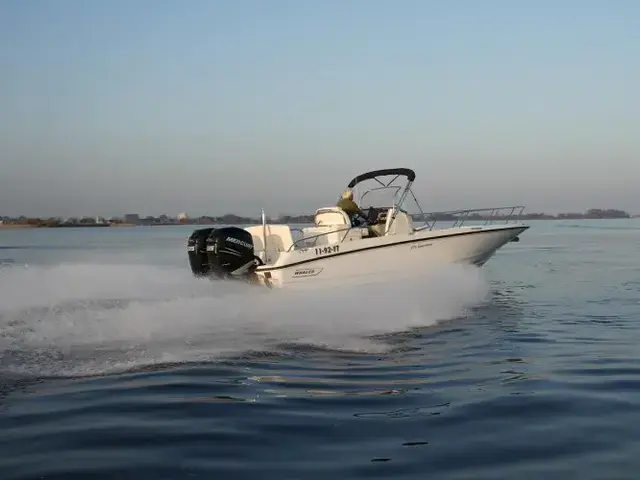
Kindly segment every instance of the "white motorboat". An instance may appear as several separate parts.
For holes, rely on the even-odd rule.
[[[368,218],[358,225],[340,208],[333,206],[319,208],[315,213],[313,227],[294,228],[287,224],[268,223],[263,209],[261,224],[241,228],[232,226],[196,229],[189,238],[187,247],[191,269],[195,276],[237,279],[270,287],[321,281],[357,280],[366,276],[390,274],[396,271],[413,272],[423,270],[440,263],[460,263],[481,266],[491,258],[495,252],[509,242],[518,241],[519,235],[530,227],[517,221],[517,216],[522,214],[524,206],[516,206],[424,213],[411,189],[416,173],[409,168],[393,168],[373,171],[357,176],[347,185],[357,193],[364,182],[372,180],[375,186],[354,197]],[[391,200],[364,205],[365,200],[378,192],[393,193]],[[412,198],[418,207],[420,213],[409,214],[404,204]],[[452,224],[436,229],[436,222],[448,221]],[[423,225],[413,225],[417,217],[423,219]],[[395,184],[400,177],[405,179],[404,186]]]

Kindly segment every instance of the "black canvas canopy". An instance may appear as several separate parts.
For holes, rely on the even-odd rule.
[[[413,182],[416,176],[414,171],[408,168],[393,168],[389,169],[375,170],[357,176],[348,183],[348,188],[352,188],[359,183],[371,179],[376,179],[377,177],[390,175],[403,176],[407,177],[409,182]]]

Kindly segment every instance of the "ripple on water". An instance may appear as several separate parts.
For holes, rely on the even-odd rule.
[[[13,441],[1,445],[8,458],[18,458],[24,442],[32,443],[35,438],[48,449],[30,455],[30,463],[10,460],[4,464],[24,476],[56,472],[96,478],[96,474],[124,475],[133,468],[144,478],[180,478],[214,472],[250,479],[258,473],[273,478],[319,478],[330,474],[354,478],[369,476],[409,476],[435,474],[449,478],[490,478],[502,471],[521,478],[545,471],[570,472],[562,462],[589,451],[615,455],[620,445],[610,419],[631,414],[637,405],[574,393],[574,386],[551,380],[536,383],[534,392],[517,396],[505,395],[499,381],[519,372],[504,369],[504,365],[529,365],[524,358],[479,359],[474,366],[461,357],[430,362],[426,353],[413,358],[409,354],[380,356],[318,350],[307,353],[304,364],[294,355],[245,357],[225,362],[168,366],[111,376],[58,380],[49,384],[35,397],[13,406],[2,433]],[[475,388],[484,381],[494,383],[494,388],[479,393]],[[638,371],[618,366],[615,375],[634,375]],[[502,378],[489,375],[490,371],[502,373]]]
[[[247,341],[247,349],[221,349],[225,355],[200,355],[212,338],[210,318],[201,319],[213,302],[200,287],[162,278],[162,269],[134,270],[136,281],[123,286],[102,276],[90,294],[107,287],[114,298],[61,299],[55,307],[29,304],[27,297],[6,299],[18,306],[2,329],[3,357],[0,363],[0,478],[108,478],[165,479],[230,477],[235,479],[418,478],[474,479],[605,478],[635,479],[640,468],[639,363],[638,351],[640,306],[633,298],[634,273],[618,272],[599,283],[583,272],[604,260],[591,254],[590,265],[581,261],[571,241],[553,242],[545,235],[542,249],[519,248],[517,254],[505,253],[493,268],[490,300],[467,306],[464,314],[451,308],[439,313],[444,321],[381,328],[398,316],[396,309],[378,298],[375,307],[387,313],[359,342],[341,344],[341,321],[328,322],[316,335],[274,335],[266,345]],[[472,290],[460,277],[422,303],[433,306],[447,291]],[[197,292],[177,303],[165,301],[174,288]],[[348,318],[360,321],[361,309],[349,309],[348,297],[339,297]],[[234,322],[214,331],[228,340],[234,340]],[[83,266],[77,289],[97,272]],[[312,314],[304,325],[290,321],[280,328],[317,326]],[[61,275],[53,266],[45,278],[54,285]],[[32,316],[59,322],[45,330]],[[137,353],[145,348],[154,354],[152,363]],[[113,299],[129,288],[133,291],[117,305]],[[146,292],[135,289],[150,274]],[[253,340],[255,333],[244,328],[241,333]],[[67,296],[64,284],[53,290]],[[25,274],[28,285],[38,280]],[[10,287],[16,297],[22,288]],[[40,283],[40,292],[52,293]],[[166,362],[165,349],[172,351]]]

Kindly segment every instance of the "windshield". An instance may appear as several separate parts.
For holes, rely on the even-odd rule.
[[[396,206],[410,215],[423,213],[420,206],[411,191],[405,192],[405,187],[408,186],[406,178],[395,175],[388,175],[371,178],[360,182],[353,187],[354,199],[358,205],[362,210],[366,210],[372,207],[378,209],[386,209]],[[401,197],[406,193],[404,199]],[[402,201],[401,205],[397,204]]]
[[[400,198],[402,187],[397,186],[366,188],[359,185],[357,188],[357,199],[360,208],[365,209],[371,207],[384,207],[389,208],[393,206]]]

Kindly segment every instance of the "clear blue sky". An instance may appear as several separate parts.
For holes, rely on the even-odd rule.
[[[385,0],[191,0],[187,2],[156,0],[2,0],[0,10],[0,215],[155,214],[257,213],[265,205],[268,214],[310,212],[320,205],[333,203],[344,185],[359,172],[391,166],[407,166],[417,170],[416,192],[426,210],[525,202],[531,210],[552,212],[614,206],[640,213],[640,1]]]

